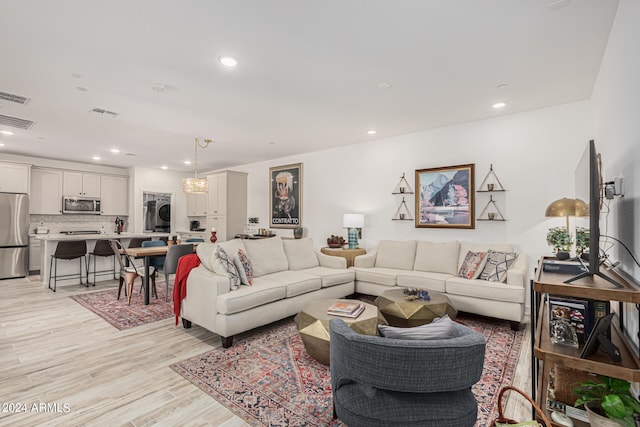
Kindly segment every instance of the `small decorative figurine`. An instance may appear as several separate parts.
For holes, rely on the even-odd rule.
[[[210,241],[211,243],[215,243],[217,240],[217,232],[216,228],[211,228],[211,234]]]

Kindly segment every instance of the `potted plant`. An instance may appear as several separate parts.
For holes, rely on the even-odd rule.
[[[548,232],[546,238],[548,244],[553,247],[555,252],[558,259],[569,259],[569,251],[573,243],[572,238],[566,227],[552,227]]]
[[[585,251],[588,251],[590,242],[590,236],[589,229],[582,227],[576,227],[576,240],[575,238],[576,252],[577,254],[584,255],[588,258],[588,253],[585,253]]]
[[[624,380],[598,375],[597,381],[591,380],[582,382],[573,388],[573,392],[578,398],[575,403],[576,406],[584,405],[587,411],[591,427],[616,426],[635,427],[634,417],[634,413],[640,413],[640,403],[632,395],[630,391],[630,383]]]

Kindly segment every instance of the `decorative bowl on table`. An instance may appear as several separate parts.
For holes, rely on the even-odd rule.
[[[331,237],[327,238],[327,245],[331,248],[341,248],[345,245],[347,244],[347,243],[342,236],[331,235]]]

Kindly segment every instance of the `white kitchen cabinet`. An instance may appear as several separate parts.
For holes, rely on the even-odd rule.
[[[227,225],[227,217],[223,215],[217,215],[215,216],[207,216],[207,229],[209,232],[209,236],[210,238],[211,229],[214,228],[217,230],[216,237],[217,235],[217,241],[221,242],[229,240],[234,238],[236,234],[242,233],[242,230],[236,233],[229,233]]]
[[[208,194],[200,194],[193,193],[189,194],[186,194],[187,206],[187,216],[206,216],[208,209]]]
[[[41,267],[40,268],[41,258],[41,240],[37,239],[33,237],[29,237],[29,271],[32,272],[39,271]]]
[[[35,214],[56,215],[62,213],[62,171],[53,169],[39,168],[32,168],[31,174],[30,214]]]
[[[0,163],[0,192],[19,193],[29,193],[30,169],[30,165],[15,163]]]
[[[128,216],[128,184],[127,177],[102,175],[100,178],[101,215],[107,215]]]
[[[225,241],[234,238],[236,234],[242,234],[247,220],[247,173],[231,171],[225,171],[219,173],[207,175],[209,189],[208,200],[207,231],[210,231],[212,227],[217,228],[218,241]]]
[[[97,198],[101,196],[101,191],[100,187],[101,181],[101,176],[97,174],[87,173],[72,171],[64,171],[63,176],[63,191],[65,196],[72,196],[95,197]]]

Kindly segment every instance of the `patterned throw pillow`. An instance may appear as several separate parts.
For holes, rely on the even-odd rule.
[[[517,257],[516,253],[499,252],[497,251],[489,250],[486,264],[480,276],[480,279],[495,282],[505,282],[508,269]]]
[[[248,257],[245,251],[241,249],[238,249],[237,253],[233,260],[235,266],[239,274],[240,280],[243,285],[252,285],[254,276],[253,275],[253,268],[251,262]]]
[[[461,267],[458,272],[458,276],[468,279],[475,279],[479,277],[483,270],[487,260],[487,252],[476,252],[468,251]]]
[[[218,246],[215,251],[214,256],[215,259],[213,265],[215,273],[229,278],[231,285],[232,289],[240,285],[240,278],[237,270],[232,259],[230,258],[228,254],[222,247]]]

